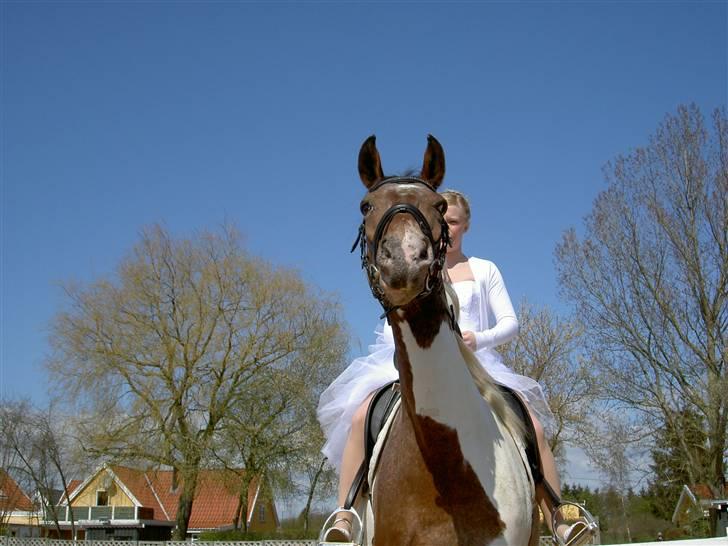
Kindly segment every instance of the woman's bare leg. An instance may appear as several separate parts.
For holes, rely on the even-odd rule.
[[[561,493],[559,476],[554,456],[548,443],[545,437],[543,427],[538,419],[529,409],[529,413],[534,426],[535,433],[540,459],[542,472],[544,479],[555,493],[560,497]],[[555,508],[552,504],[552,500],[542,483],[536,487],[536,497],[545,519],[547,525],[553,534],[552,523],[552,513]]]
[[[354,479],[360,467],[364,457],[365,444],[364,439],[364,430],[367,412],[374,393],[371,393],[362,403],[353,414],[351,428],[343,453],[338,493],[338,499],[339,507],[343,507]],[[351,516],[344,512],[336,518],[340,521],[334,525],[350,536],[351,530]],[[333,540],[346,540],[344,536],[333,535]],[[339,520],[346,520],[345,523]]]
[[[367,411],[373,395],[373,393],[367,397],[357,409],[353,415],[351,428],[343,454],[338,492],[338,498],[339,506],[343,506],[357,472],[359,469],[363,460],[365,447],[364,438],[364,430]]]

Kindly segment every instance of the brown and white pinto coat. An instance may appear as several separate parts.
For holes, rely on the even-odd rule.
[[[371,498],[375,530],[366,532],[376,546],[423,545],[461,546],[490,545],[534,545],[538,540],[538,520],[532,481],[526,469],[520,433],[514,417],[479,364],[452,328],[443,285],[422,296],[436,251],[412,214],[395,214],[379,239],[376,254],[366,256],[377,272],[369,282],[377,283],[386,308],[394,308],[387,315],[393,329],[402,396],[402,409],[396,417],[379,461]],[[372,254],[375,233],[381,217],[393,206],[407,203],[417,208],[427,221],[436,242],[441,236],[441,219],[447,206],[443,198],[424,184],[406,183],[376,184],[385,178],[373,136],[362,145],[359,157],[359,175],[369,191],[361,203],[368,254]],[[445,175],[444,153],[437,140],[430,136],[420,178],[436,189]]]

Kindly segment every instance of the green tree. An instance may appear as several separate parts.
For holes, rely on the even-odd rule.
[[[608,188],[597,197],[581,237],[573,228],[566,232],[556,250],[557,269],[563,293],[576,307],[579,317],[587,327],[591,353],[599,362],[599,381],[604,396],[638,416],[645,432],[661,428],[677,430],[682,410],[687,409],[699,416],[706,429],[706,458],[699,457],[687,439],[679,438],[675,446],[692,483],[707,483],[717,495],[722,487],[728,444],[728,369],[726,365],[728,321],[728,121],[724,110],[714,111],[712,132],[707,129],[698,107],[682,105],[675,115],[668,115],[647,144],[605,166]]]
[[[164,228],[156,226],[144,231],[138,244],[120,264],[114,277],[85,285],[67,286],[69,307],[56,315],[50,336],[54,353],[47,363],[53,382],[84,418],[79,426],[86,449],[115,461],[166,466],[176,471],[181,489],[174,539],[185,539],[200,468],[219,463],[215,450],[221,434],[238,420],[252,426],[252,419],[278,421],[265,411],[278,412],[277,404],[266,404],[267,397],[289,388],[288,379],[300,376],[303,362],[315,376],[332,377],[340,368],[346,342],[338,307],[333,298],[307,286],[296,271],[275,267],[245,252],[235,231],[227,228],[220,234],[204,233],[188,239],[173,239]],[[273,422],[266,432],[288,434]],[[292,395],[288,404],[310,403]],[[234,468],[241,459],[237,456],[225,465]],[[292,389],[299,396],[308,396],[308,391]]]
[[[643,491],[636,493],[629,489],[624,493],[612,487],[592,489],[578,484],[565,484],[562,488],[563,499],[581,504],[595,516],[599,522],[601,543],[620,543],[629,542],[630,536],[632,541],[645,542],[651,542],[655,540],[659,532],[664,532],[673,527],[671,522],[656,517],[651,511],[651,498],[649,492]]]

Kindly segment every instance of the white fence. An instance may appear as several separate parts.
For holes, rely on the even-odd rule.
[[[317,540],[264,540],[260,541],[226,541],[204,542],[204,546],[317,546]],[[73,546],[75,541],[39,538],[0,537],[0,546]],[[719,538],[697,539],[674,541],[638,543],[643,546],[728,546],[728,536]],[[191,542],[156,541],[128,541],[129,546],[191,546]],[[119,541],[78,541],[78,546],[120,546]],[[540,546],[546,546],[552,544],[549,537],[541,537]]]
[[[0,546],[73,546],[77,544],[81,546],[120,546],[124,544],[131,546],[191,546],[193,543],[186,541],[125,541],[93,540],[83,540],[77,541],[41,538],[0,537]],[[259,541],[198,541],[194,543],[206,546],[317,546],[317,540],[263,540]]]

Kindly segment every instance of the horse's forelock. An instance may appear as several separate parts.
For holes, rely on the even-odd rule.
[[[419,177],[420,173],[421,172],[417,169],[413,168],[408,168],[408,169],[399,174],[389,177],[387,178],[404,177]]]

